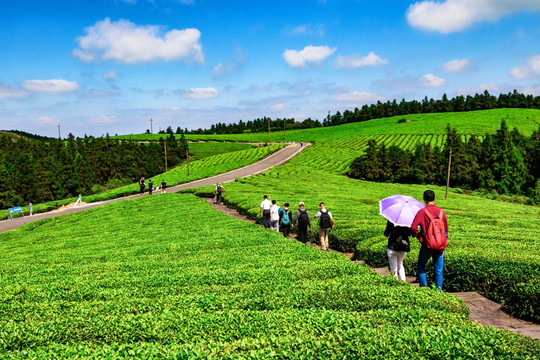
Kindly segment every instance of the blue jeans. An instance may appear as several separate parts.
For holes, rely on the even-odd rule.
[[[271,228],[270,211],[271,210],[263,210],[263,224],[265,228]]]
[[[433,258],[435,277],[435,284],[438,289],[441,290],[443,285],[443,278],[444,256],[444,252],[430,250],[424,247],[421,247],[418,258],[417,268],[417,272],[421,288],[427,286],[427,283],[425,267],[427,262],[431,257]]]

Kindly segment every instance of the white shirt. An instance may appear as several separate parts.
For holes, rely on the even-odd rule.
[[[262,201],[260,207],[261,208],[264,210],[270,210],[272,206],[272,204],[270,200],[266,199]]]
[[[277,205],[273,205],[270,210],[271,218],[272,221],[279,221],[280,217],[279,215],[279,211],[280,207]]]

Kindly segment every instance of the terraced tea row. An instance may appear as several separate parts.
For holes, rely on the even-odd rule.
[[[467,310],[463,303],[451,295],[407,286],[393,279],[380,277],[364,267],[356,266],[340,255],[318,251],[251,224],[243,223],[215,211],[201,200],[190,195],[168,194],[115,203],[106,207],[35,223],[0,236],[0,353],[6,358],[109,358],[130,357],[153,358],[400,358],[488,358],[493,357],[516,358],[535,357],[540,351],[540,344],[536,341],[491,328],[481,328],[467,320]]]

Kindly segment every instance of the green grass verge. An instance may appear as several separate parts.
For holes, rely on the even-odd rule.
[[[380,277],[365,267],[355,265],[339,254],[321,252],[254,225],[238,221],[214,210],[200,199],[184,194],[167,194],[159,197],[147,197],[111,204],[97,209],[40,221],[0,235],[0,357],[5,358],[175,358],[280,358],[303,359],[383,358],[390,359],[425,358],[535,358],[540,352],[540,343],[507,331],[479,327],[468,320],[468,310],[462,301],[448,294],[408,286],[392,278]]]
[[[215,155],[204,157],[202,159],[190,162],[189,166],[190,174],[187,174],[187,164],[183,164],[165,173],[154,176],[152,179],[156,187],[160,185],[162,179],[164,179],[169,187],[175,185],[192,181],[212,176],[236,169],[250,164],[260,160],[272,153],[282,148],[282,146],[276,145],[256,148],[249,146],[249,149],[230,152],[226,152],[224,146],[221,153]],[[138,193],[139,189],[138,183],[135,183],[99,193],[83,197],[83,201],[87,203],[107,200]],[[77,198],[66,199],[33,205],[33,214],[54,210],[64,205],[66,205],[76,202]],[[6,209],[0,212],[0,219],[9,219],[9,214]],[[23,209],[25,215],[29,214],[29,209],[27,205]],[[219,145],[214,147],[208,152],[213,152],[219,148]],[[15,216],[21,216],[19,213]]]

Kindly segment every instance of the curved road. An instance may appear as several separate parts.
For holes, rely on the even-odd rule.
[[[184,189],[231,182],[238,178],[253,176],[285,163],[305,149],[309,144],[305,144],[303,148],[298,144],[292,144],[253,164],[221,174],[187,183],[171,186],[166,189],[170,192],[176,192]],[[74,213],[111,203],[140,197],[142,195],[136,194],[128,196],[117,198],[101,202],[90,203],[77,208],[70,208],[60,212],[53,211],[39,214],[30,217],[28,216],[9,220],[0,221],[0,233],[17,228],[28,223],[42,219],[60,216],[66,214]]]

